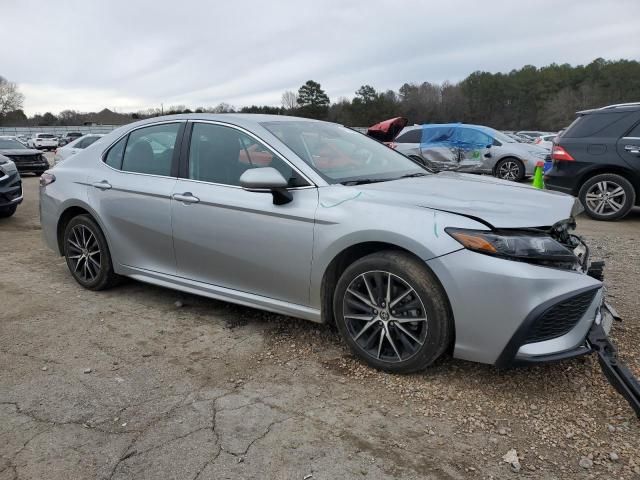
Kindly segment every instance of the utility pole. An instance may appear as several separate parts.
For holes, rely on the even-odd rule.
[[[161,103],[161,115],[163,115],[163,103]]]

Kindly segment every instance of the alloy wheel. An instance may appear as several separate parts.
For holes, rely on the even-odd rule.
[[[609,180],[603,180],[592,185],[586,193],[585,200],[588,208],[593,212],[600,215],[612,215],[620,211],[626,203],[626,194],[624,188],[616,183]]]
[[[427,337],[427,314],[422,301],[412,286],[399,276],[385,271],[370,271],[359,275],[351,281],[344,295],[343,302],[343,316],[348,333],[359,348],[368,355],[378,360],[395,363],[407,360],[420,350]]]
[[[84,225],[80,224],[74,226],[70,231],[67,239],[68,251],[68,258],[72,264],[72,272],[82,280],[87,283],[93,282],[100,273],[102,257],[100,247],[96,237],[90,229]]]
[[[509,180],[515,180],[519,178],[520,168],[516,161],[511,160],[507,160],[500,165],[498,171],[498,177],[502,179]]]

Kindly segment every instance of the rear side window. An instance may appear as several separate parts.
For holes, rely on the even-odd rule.
[[[138,129],[129,134],[122,162],[122,170],[130,172],[167,176],[171,175],[171,167],[175,145],[180,125],[179,123],[156,125]]]
[[[105,163],[111,167],[117,169],[121,169],[122,160],[124,149],[126,143],[127,137],[125,136],[114,145],[110,149],[105,158]]]
[[[421,143],[422,133],[422,128],[416,128],[401,134],[393,141],[396,143]]]
[[[627,123],[623,121],[632,113],[627,111],[618,112],[612,111],[613,112],[587,114],[579,116],[567,129],[562,136],[566,138],[581,138],[593,136],[608,138],[613,137],[620,137],[623,133],[624,128]]]

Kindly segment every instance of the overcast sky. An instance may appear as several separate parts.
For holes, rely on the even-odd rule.
[[[342,96],[351,97],[360,84],[372,84],[377,90],[398,89],[404,82],[459,80],[475,70],[507,71],[528,64],[542,66],[552,62],[578,64],[600,57],[608,59],[640,59],[640,0],[574,0],[528,2],[477,0],[411,0],[381,1],[333,0],[222,1],[188,0],[175,1],[107,0],[58,1],[0,0],[2,44],[0,51],[0,75],[18,83],[25,96],[25,111],[29,114],[64,110],[95,111],[104,107],[124,111],[182,104],[192,108],[225,102],[238,107],[253,104],[279,105],[283,90],[297,90],[308,78],[320,82],[333,101]]]

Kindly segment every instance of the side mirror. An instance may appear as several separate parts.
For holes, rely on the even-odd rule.
[[[286,189],[288,182],[279,171],[272,167],[262,167],[260,168],[254,168],[246,170],[240,177],[240,184],[245,190],[252,191],[270,191],[273,196],[273,204],[280,205],[291,202],[293,198],[292,194]]]

